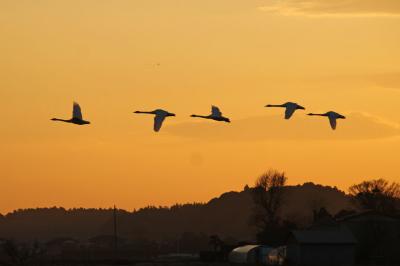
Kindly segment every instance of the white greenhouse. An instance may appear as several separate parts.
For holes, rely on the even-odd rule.
[[[229,262],[237,264],[258,263],[263,264],[267,264],[268,253],[273,249],[270,247],[259,245],[245,245],[247,246],[243,246],[233,249],[229,255]]]

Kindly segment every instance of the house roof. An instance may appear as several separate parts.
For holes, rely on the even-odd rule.
[[[291,232],[293,236],[300,244],[353,244],[357,243],[357,241],[351,232],[346,230],[295,230]]]
[[[385,214],[381,212],[373,210],[365,210],[367,211],[360,212],[353,214],[347,215],[336,220],[339,221],[345,221],[357,219],[361,217],[375,216],[375,219],[387,219],[395,221],[395,220],[399,220],[399,219],[395,217],[395,213],[392,217],[392,215]]]

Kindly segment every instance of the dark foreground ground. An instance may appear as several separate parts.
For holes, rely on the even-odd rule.
[[[158,261],[156,262],[138,262],[116,263],[101,263],[103,262],[96,263],[90,262],[92,263],[81,263],[77,262],[71,263],[67,262],[47,263],[43,264],[31,263],[24,264],[22,265],[43,266],[117,266],[115,265],[122,266],[259,266],[262,264],[234,264],[226,262],[208,262],[186,261]],[[398,266],[400,265],[394,264],[356,264],[353,266]],[[13,265],[11,264],[0,264],[1,265]],[[326,266],[325,264],[320,266]],[[286,265],[289,266],[291,265]]]
[[[70,263],[66,262],[48,263],[43,264],[33,263],[22,264],[22,265],[31,266],[29,265],[36,266],[117,266],[115,265],[122,266],[226,266],[233,265],[235,264],[225,263],[219,263],[213,262],[215,263],[195,262],[189,262],[185,261],[187,262],[141,262],[117,263],[119,264],[111,263]],[[11,264],[0,264],[1,265],[13,265]],[[254,266],[249,264],[248,266]],[[240,264],[243,265],[245,264]]]

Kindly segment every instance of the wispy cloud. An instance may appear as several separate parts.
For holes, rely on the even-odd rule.
[[[324,117],[310,117],[299,113],[290,120],[285,120],[280,116],[265,116],[251,117],[244,119],[233,121],[231,124],[219,123],[211,121],[204,121],[188,122],[169,126],[165,129],[171,134],[183,137],[213,141],[257,141],[280,140],[322,140],[326,139],[345,140],[354,140],[379,139],[400,136],[400,126],[396,123],[385,120],[381,118],[362,113],[351,113],[346,115],[347,119],[338,121],[338,127],[336,131],[331,130],[329,124],[328,119]]]
[[[391,72],[393,73],[389,73],[373,74],[368,76],[367,79],[372,83],[380,87],[388,88],[393,89],[400,89],[400,72],[396,73],[397,72]]]
[[[400,1],[398,0],[330,0],[269,0],[264,6],[260,6],[259,10],[272,13],[289,16],[327,17],[396,17],[400,16]]]

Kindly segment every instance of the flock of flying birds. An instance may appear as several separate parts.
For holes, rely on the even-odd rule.
[[[160,130],[165,118],[171,116],[175,116],[175,114],[169,112],[161,109],[157,109],[153,111],[136,111],[133,113],[140,114],[148,114],[155,115],[154,122],[154,131],[157,132]],[[80,105],[74,101],[73,108],[73,113],[72,118],[67,120],[63,119],[54,118],[50,120],[58,121],[80,125],[90,124],[90,122],[84,120],[82,114]],[[194,114],[190,117],[194,117],[230,123],[230,119],[223,116],[219,108],[215,106],[212,106],[210,115],[196,115]],[[269,104],[264,107],[278,107],[285,108],[285,119],[290,119],[296,110],[305,110],[305,108],[296,103],[292,102],[288,102],[280,105],[275,105]],[[334,131],[336,129],[337,119],[345,119],[345,116],[342,115],[333,111],[320,114],[312,113],[307,114],[310,116],[323,116],[328,117],[331,127]]]

